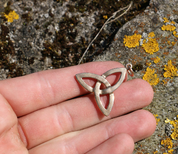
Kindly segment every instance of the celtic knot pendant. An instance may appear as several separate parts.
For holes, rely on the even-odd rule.
[[[105,116],[108,116],[110,113],[114,104],[114,93],[113,93],[123,82],[124,81],[127,70],[126,68],[115,68],[108,71],[101,75],[101,76],[96,74],[90,73],[84,73],[76,74],[76,78],[81,85],[87,90],[91,92],[94,92],[95,98],[96,101],[99,108]],[[110,75],[116,73],[121,73],[120,77],[116,84],[112,86],[111,87],[110,83],[105,79]],[[109,94],[109,103],[107,107],[106,109],[100,99],[100,95],[104,95],[105,94]],[[94,88],[88,85],[84,82],[83,78],[92,78],[97,80],[96,84],[95,84]],[[100,87],[102,83],[104,84],[106,88],[101,90]]]

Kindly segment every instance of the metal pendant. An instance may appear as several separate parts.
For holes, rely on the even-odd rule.
[[[113,93],[122,83],[124,81],[127,70],[126,68],[115,68],[108,71],[101,75],[101,76],[96,74],[90,73],[84,73],[76,74],[76,78],[81,85],[87,90],[91,92],[94,92],[95,98],[96,101],[98,106],[102,112],[105,116],[108,116],[110,113],[114,104],[114,93]],[[111,87],[110,83],[105,79],[110,75],[116,73],[121,73],[120,77],[116,84],[112,86]],[[109,103],[107,107],[106,109],[100,99],[100,95],[104,95],[105,94],[109,94]],[[96,84],[95,84],[94,88],[88,85],[84,82],[83,78],[92,78],[97,80]],[[101,84],[102,83],[104,84],[106,88],[101,90],[100,88]]]

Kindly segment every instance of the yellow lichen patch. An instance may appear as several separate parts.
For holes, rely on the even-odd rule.
[[[168,117],[165,121],[165,123],[170,123],[173,127],[172,131],[173,131],[171,135],[171,138],[174,140],[178,140],[178,120],[177,119],[175,120],[169,120]],[[178,114],[177,117],[178,119]]]
[[[173,35],[177,38],[178,38],[178,35],[176,31],[173,31]]]
[[[139,42],[142,36],[140,34],[136,34],[136,32],[134,35],[130,36],[125,35],[124,39],[124,43],[126,47],[130,48],[139,46]]]
[[[171,41],[167,41],[168,45],[171,45]]]
[[[158,117],[157,119],[158,115],[157,114],[153,114],[156,120],[156,124],[158,124],[160,120]]]
[[[173,154],[173,151],[175,150],[171,149],[169,151],[168,149],[168,154]]]
[[[173,143],[171,139],[169,138],[166,139],[161,141],[161,145],[163,145],[169,149],[173,147]]]
[[[172,42],[170,43],[174,46],[176,43],[177,42]]]
[[[148,35],[148,37],[155,37],[155,36],[154,32],[150,32]]]
[[[164,18],[164,23],[165,23],[169,22],[168,18],[164,17],[163,20]]]
[[[163,69],[167,72],[164,72],[163,76],[166,78],[170,77],[171,78],[177,76],[178,76],[178,70],[174,65],[173,67],[172,62],[170,59],[168,62],[168,65],[164,65],[165,68]]]
[[[157,57],[154,59],[154,63],[157,63],[161,60],[159,59],[161,58]]]
[[[145,39],[144,38],[142,46],[147,53],[152,54],[155,52],[159,51],[159,45],[155,38],[149,38],[148,41]]]
[[[15,20],[19,19],[19,15],[14,11],[10,11],[12,12],[9,12],[9,14],[6,14],[4,15],[8,22],[13,22]]]
[[[171,149],[167,151],[169,152],[167,153],[162,153],[165,154],[173,154],[173,151],[175,150]]]
[[[159,77],[158,79],[157,74],[154,74],[155,70],[153,68],[153,70],[148,67],[145,74],[144,73],[143,79],[148,82],[149,82],[150,85],[157,85],[159,82]]]
[[[165,121],[165,123],[169,123],[171,121],[167,118]]]
[[[103,15],[104,20],[105,19],[108,19],[108,16],[107,15]]]
[[[151,66],[151,62],[147,62],[146,64],[147,66]]]
[[[171,138],[174,140],[178,140],[178,120],[173,120],[175,121],[170,121],[170,124],[173,125],[174,129],[173,128],[173,133],[171,134]]]
[[[169,25],[164,25],[160,28],[164,31],[173,31],[177,28],[175,26],[171,25],[167,24]]]
[[[167,80],[162,80],[163,84],[165,85],[169,82]]]
[[[173,21],[171,21],[171,24],[177,24]]]

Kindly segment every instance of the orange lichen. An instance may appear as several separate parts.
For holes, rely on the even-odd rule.
[[[155,52],[159,51],[159,45],[156,39],[154,38],[149,38],[148,40],[144,39],[143,42],[142,46],[147,53],[152,54]]]
[[[169,22],[168,18],[164,17],[163,20],[164,18],[164,23],[165,23]]]
[[[162,80],[163,84],[166,85],[168,83],[169,79],[164,79],[166,80]]]
[[[168,149],[168,154],[173,154],[173,151],[175,150],[171,149],[169,151]]]
[[[160,28],[164,31],[173,31],[177,28],[175,26],[171,25],[167,24],[169,25],[164,25]]]
[[[177,76],[178,76],[178,70],[174,65],[173,67],[172,62],[170,59],[168,62],[168,65],[164,65],[165,68],[163,69],[167,72],[164,72],[163,76],[166,78],[170,77],[171,78]]]
[[[150,32],[148,35],[148,37],[155,37],[155,36],[154,32]]]
[[[103,15],[104,20],[105,19],[108,19],[108,16],[107,15]]]
[[[171,21],[171,24],[177,24],[173,21]]]
[[[10,11],[9,14],[4,14],[4,15],[8,22],[13,22],[15,20],[19,19],[19,15],[14,11]]]
[[[176,43],[177,42],[172,42],[170,43],[174,46]]]
[[[170,138],[166,138],[166,139],[161,141],[161,145],[163,145],[167,147],[169,149],[173,147],[173,143],[171,139]]]
[[[156,124],[158,124],[160,120],[158,117],[157,119],[158,115],[157,114],[153,114],[156,120]]]
[[[175,31],[173,31],[173,35],[177,38],[178,38],[178,33]]]
[[[171,121],[167,118],[165,121],[165,123],[169,123]]]
[[[172,125],[173,127],[172,131],[174,132],[171,134],[171,138],[174,140],[178,140],[178,120],[172,120],[172,121],[167,118],[165,121],[165,123],[168,123]],[[177,117],[178,119],[178,114]]]
[[[157,63],[161,60],[159,59],[161,58],[157,57],[154,59],[154,63]]]
[[[172,125],[173,127],[172,131],[173,131],[171,135],[171,138],[174,140],[178,140],[178,120],[177,119],[175,120],[169,120],[168,117],[165,121],[165,123],[168,123]],[[177,117],[178,119],[178,114]]]
[[[168,45],[171,45],[171,41],[167,41]]]
[[[139,42],[142,36],[140,34],[136,34],[136,32],[134,35],[130,36],[125,35],[124,42],[125,46],[129,48],[131,48],[139,46]]]
[[[173,154],[173,151],[175,150],[171,149],[167,151],[169,152],[167,153],[162,153],[165,154]]]
[[[153,68],[153,70],[148,67],[145,74],[144,73],[143,79],[148,82],[149,82],[150,85],[157,85],[159,82],[159,77],[158,79],[157,74],[154,74],[155,70]]]
[[[147,62],[146,64],[147,66],[151,66],[151,62]]]

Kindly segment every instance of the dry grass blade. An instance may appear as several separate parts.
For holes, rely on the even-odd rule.
[[[88,51],[88,50],[92,44],[101,32],[105,26],[105,25],[113,22],[117,20],[129,11],[133,3],[131,0],[131,3],[127,6],[118,10],[119,11],[114,12],[113,15],[109,18],[108,18],[99,31],[92,41],[90,43],[83,54],[78,63],[78,65],[81,63],[84,57]],[[122,11],[125,10],[122,14],[116,17],[116,15],[120,12]]]

